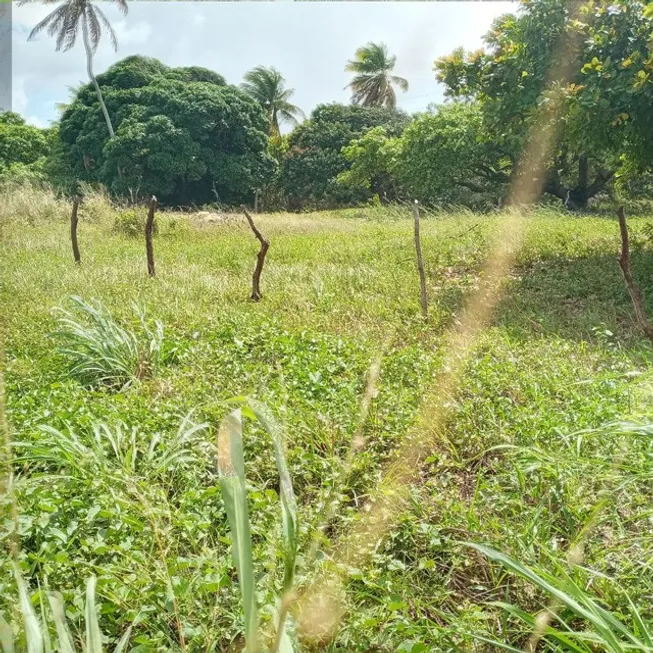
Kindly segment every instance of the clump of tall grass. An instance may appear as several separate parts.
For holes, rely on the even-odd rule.
[[[72,200],[56,192],[50,184],[31,181],[6,181],[0,184],[0,190],[3,200],[0,206],[0,224],[4,223],[13,222],[35,226],[42,223],[55,222],[59,221],[64,222],[70,219],[72,208]],[[82,221],[98,222],[105,221],[115,213],[114,208],[106,192],[103,187],[86,184],[80,184],[78,191],[82,200],[80,205],[79,216]]]
[[[576,653],[594,653],[601,650],[610,653],[624,653],[628,651],[653,652],[653,624],[646,623],[630,598],[626,595],[629,608],[628,620],[632,623],[632,627],[628,626],[617,612],[608,610],[602,606],[600,600],[577,582],[559,562],[553,561],[555,574],[538,565],[527,565],[514,560],[505,554],[483,545],[469,544],[473,548],[525,580],[552,598],[551,603],[539,614],[533,615],[509,603],[495,601],[492,605],[505,609],[509,614],[527,627],[532,633],[525,648],[518,648],[512,645],[481,637],[477,638],[500,649],[518,653],[540,650],[537,645],[542,644],[542,650]]]
[[[50,653],[52,646],[44,607],[41,601],[41,619],[37,618],[26,584],[16,566],[15,575],[19,596],[19,609],[23,620],[25,647],[28,653]],[[86,653],[103,653],[102,634],[98,623],[95,596],[96,578],[93,576],[88,579],[86,587],[85,620],[86,624],[85,639],[82,643],[82,650]],[[58,648],[61,653],[74,653],[78,650],[74,643],[67,621],[65,608],[62,596],[57,592],[48,592],[47,596],[53,622],[55,626]],[[0,616],[0,644],[4,653],[14,653],[15,647],[13,628]],[[132,625],[125,631],[112,653],[121,653],[125,650],[131,636]]]
[[[237,571],[244,611],[246,652],[253,653],[261,651],[256,594],[255,575],[247,500],[242,431],[242,419],[244,415],[256,420],[272,438],[276,464],[280,483],[281,522],[284,571],[279,603],[276,607],[276,622],[273,643],[269,649],[270,653],[293,653],[293,647],[287,623],[288,611],[293,595],[293,587],[298,545],[298,529],[296,501],[284,451],[283,430],[265,405],[252,399],[242,399],[243,406],[229,414],[221,423],[217,443],[220,486],[232,536],[234,561]]]
[[[33,226],[43,222],[62,221],[70,218],[71,205],[58,196],[50,185],[30,182],[19,183],[13,182],[5,182],[0,189],[2,200],[0,204],[0,223],[17,222]]]
[[[137,333],[120,325],[102,303],[96,300],[86,301],[74,295],[71,300],[74,305],[72,311],[60,308],[59,329],[51,335],[62,343],[56,351],[68,359],[70,376],[86,386],[106,385],[116,387],[124,387],[134,381],[153,377],[161,367],[174,358],[175,350],[166,342],[162,323],[156,319],[152,325],[147,321],[144,312],[135,306],[135,310],[141,322],[141,332]]]

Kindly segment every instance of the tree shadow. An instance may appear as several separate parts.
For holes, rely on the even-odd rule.
[[[498,309],[494,324],[507,330],[510,335],[520,339],[549,334],[572,340],[591,340],[597,338],[597,332],[610,331],[616,339],[624,345],[633,346],[642,341],[643,336],[636,323],[633,308],[616,255],[596,254],[573,258],[558,256],[541,259],[515,270],[505,296]],[[632,252],[632,269],[635,280],[640,286],[648,315],[653,319],[653,251],[640,249]]]

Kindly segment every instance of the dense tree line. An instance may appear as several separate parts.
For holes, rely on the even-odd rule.
[[[407,81],[392,74],[395,61],[384,45],[371,43],[358,50],[346,69],[352,72],[352,105],[320,105],[301,123],[302,111],[290,102],[293,93],[277,70],[261,66],[247,73],[240,87],[230,85],[217,73],[200,67],[170,68],[153,59],[130,56],[78,89],[55,127],[45,131],[29,126],[13,113],[0,118],[0,176],[45,176],[67,191],[80,181],[99,182],[117,195],[134,198],[156,194],[163,203],[182,205],[249,202],[259,190],[267,209],[329,207],[361,204],[377,196],[379,201],[415,198],[427,204],[461,204],[483,209],[503,202],[534,132],[534,123],[550,105],[558,108],[550,116],[559,139],[541,179],[545,192],[571,209],[584,209],[592,198],[619,188],[640,189],[653,161],[653,124],[649,118],[653,103],[653,10],[640,0],[569,3],[563,0],[523,0],[517,13],[500,17],[486,36],[484,48],[476,52],[457,50],[433,63],[435,78],[444,85],[447,102],[412,117],[396,109],[395,87],[407,89]],[[282,122],[294,127],[288,135],[280,135]],[[91,18],[80,18],[83,29]]]

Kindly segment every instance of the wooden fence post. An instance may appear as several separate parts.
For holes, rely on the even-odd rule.
[[[254,223],[246,208],[242,206],[243,211],[254,234],[261,244],[260,250],[257,256],[257,261],[252,280],[252,291],[251,300],[258,301],[261,299],[262,295],[260,291],[260,279],[266,255],[270,245],[269,241],[265,239]]]
[[[420,236],[420,218],[418,205],[418,201],[416,199],[413,204],[414,226],[414,236],[418,270],[420,279],[421,295],[421,303],[422,313],[424,318],[428,318],[428,309],[426,287],[426,283],[423,260],[422,256]]]
[[[155,271],[154,255],[152,238],[155,213],[157,206],[157,198],[153,195],[150,201],[148,215],[145,227],[145,233],[146,249],[148,274],[151,278],[156,276]]]
[[[80,202],[80,198],[76,195],[74,198],[71,216],[70,227],[70,232],[74,261],[76,265],[81,265],[81,260],[77,237],[78,215],[78,210]]]
[[[632,276],[630,265],[630,259],[629,238],[624,207],[618,208],[617,215],[619,222],[621,238],[621,252],[618,260],[633,304],[638,325],[645,335],[653,342],[653,327],[647,318],[640,289],[635,282]]]

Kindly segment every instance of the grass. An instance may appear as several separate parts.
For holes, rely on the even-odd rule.
[[[69,212],[58,204],[58,211],[4,220],[0,257],[8,414],[16,444],[21,570],[38,601],[37,580],[45,579],[64,596],[74,642],[84,640],[84,583],[95,574],[100,627],[114,647],[134,622],[129,650],[242,651],[245,626],[214,444],[220,422],[233,410],[232,397],[246,395],[264,400],[285,430],[287,464],[301,516],[295,586],[300,593],[314,578],[335,570],[343,580],[342,618],[335,636],[322,640],[297,632],[303,651],[492,651],[495,639],[520,650],[533,629],[507,604],[533,616],[550,603],[546,591],[464,543],[489,546],[539,574],[556,574],[601,499],[610,496],[586,540],[583,568],[573,582],[636,633],[631,600],[644,624],[651,622],[653,539],[651,535],[650,347],[640,338],[616,260],[619,240],[616,219],[535,212],[500,310],[478,344],[451,407],[446,454],[428,458],[395,529],[377,543],[363,569],[341,568],[335,553],[361,518],[388,460],[416,419],[425,390],[438,377],[444,330],[452,324],[464,296],[476,285],[496,219],[467,213],[424,216],[422,234],[431,308],[428,322],[421,319],[410,214],[376,208],[327,213],[258,216],[257,223],[271,245],[262,278],[263,301],[249,302],[250,280],[258,247],[243,217],[209,225],[192,216],[168,216],[183,228],[161,229],[154,242],[158,279],[148,279],[143,242],[114,231],[115,214],[80,221],[81,268],[73,265],[66,223]],[[122,328],[138,332],[133,302],[163,324],[167,344],[178,351],[174,365],[160,365],[157,374],[121,389],[80,384],[47,335],[57,330],[55,308],[72,296],[100,301]],[[275,606],[284,589],[284,559],[279,530],[280,479],[265,428],[252,420],[243,443],[256,599],[262,633],[275,633]],[[635,238],[633,264],[653,315],[653,259],[644,235],[645,217],[629,219]],[[0,561],[0,609],[9,623],[20,624],[10,560]],[[359,423],[368,369],[381,356],[380,378],[363,425]],[[569,615],[573,630],[586,627]],[[349,459],[352,436],[359,445]],[[2,521],[0,539],[12,525]]]

